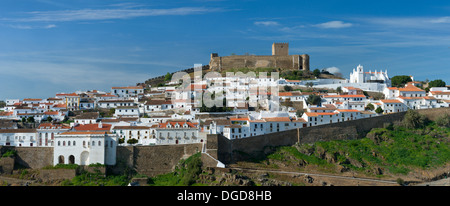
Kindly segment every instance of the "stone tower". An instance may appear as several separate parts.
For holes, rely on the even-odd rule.
[[[272,55],[288,56],[289,54],[289,43],[273,43],[272,48]]]

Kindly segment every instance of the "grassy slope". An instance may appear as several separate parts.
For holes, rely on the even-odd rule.
[[[422,129],[406,129],[401,126],[394,126],[390,128],[377,128],[372,130],[365,138],[357,140],[346,140],[319,142],[309,145],[302,145],[279,147],[275,153],[271,154],[264,160],[259,162],[277,168],[280,162],[289,166],[300,166],[313,165],[320,170],[326,172],[334,171],[338,168],[371,174],[378,170],[382,171],[374,174],[406,174],[415,169],[428,169],[441,166],[450,161],[450,128],[446,127],[439,127],[435,123],[431,123]]]

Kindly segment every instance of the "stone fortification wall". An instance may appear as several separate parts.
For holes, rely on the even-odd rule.
[[[214,54],[211,55],[210,66],[212,71],[221,71],[230,69],[235,68],[279,68],[291,70],[309,70],[309,56],[305,54],[303,55],[281,55],[267,56],[245,55],[239,55],[227,56],[221,57]]]
[[[239,139],[231,141],[220,135],[208,135],[206,150],[212,156],[217,157],[219,161],[228,164],[260,157],[269,153],[272,152],[272,147],[292,145],[298,142],[303,143],[311,143],[319,141],[354,139],[362,138],[373,128],[383,127],[384,123],[399,121],[403,119],[405,112],[402,112],[370,118],[316,126],[297,129],[251,137]]]
[[[22,147],[4,146],[0,146],[0,154],[2,154],[8,151],[9,150],[13,150],[17,151],[15,159],[15,164],[21,167],[36,169],[39,169],[46,166],[53,165],[53,148],[51,147]]]
[[[127,169],[127,167],[133,169],[140,174],[144,174],[150,176],[167,173],[172,171],[181,159],[185,159],[192,155],[201,151],[203,143],[197,143],[195,144],[164,145],[150,146],[129,146],[117,147],[117,165],[111,170],[115,173],[121,173]]]

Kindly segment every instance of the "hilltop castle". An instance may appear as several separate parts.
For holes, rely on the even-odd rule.
[[[309,55],[305,54],[299,55],[289,55],[289,43],[272,43],[272,55],[239,55],[225,56],[221,57],[216,53],[211,53],[211,59],[209,64],[212,71],[221,71],[233,68],[278,68],[290,70],[309,70]]]

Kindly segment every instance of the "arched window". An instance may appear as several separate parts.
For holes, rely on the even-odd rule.
[[[68,146],[72,146],[69,144],[72,142],[68,141]]]
[[[92,146],[95,146],[95,141],[92,141]]]
[[[76,144],[74,140],[73,142],[73,146],[76,146]]]
[[[60,141],[58,141],[58,146],[60,146]]]
[[[86,142],[84,140],[83,142],[83,147],[87,146],[86,145]]]
[[[110,146],[113,147],[113,143],[114,143],[111,139],[111,143]]]
[[[101,141],[98,141],[98,146],[101,146]]]

